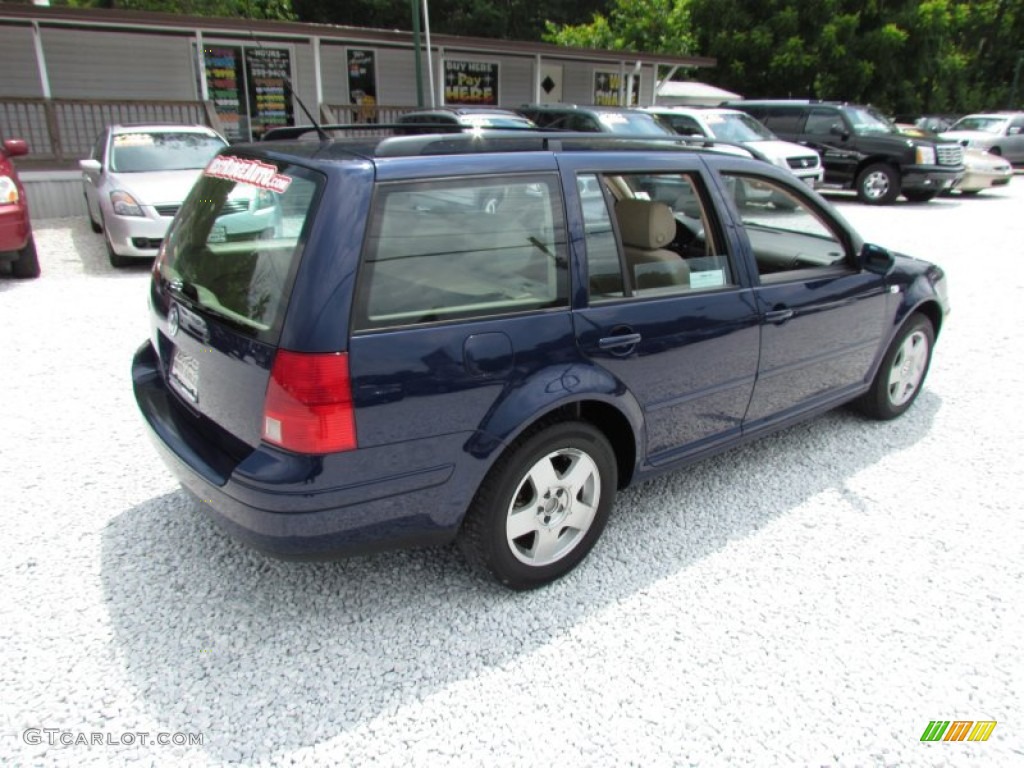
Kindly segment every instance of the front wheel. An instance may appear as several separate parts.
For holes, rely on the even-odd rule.
[[[890,204],[900,195],[900,181],[898,173],[895,169],[884,163],[875,163],[867,167],[858,175],[856,183],[856,191],[859,199],[864,203],[876,205]]]
[[[604,435],[592,426],[582,422],[563,422],[547,427],[514,443],[493,467],[479,489],[460,530],[457,541],[468,562],[515,590],[534,589],[562,577],[582,561],[599,537],[607,521],[617,487],[617,466],[614,452]]]
[[[869,391],[858,400],[857,404],[861,411],[870,417],[881,420],[893,419],[909,409],[920,392],[928,370],[935,336],[931,321],[923,315],[915,313],[905,323],[890,345]]]
[[[12,262],[12,273],[14,277],[24,279],[38,278],[41,273],[37,252],[33,237],[30,237],[27,243],[18,253],[18,258]]]

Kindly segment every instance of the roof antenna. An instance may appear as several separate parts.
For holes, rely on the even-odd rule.
[[[299,106],[310,122],[322,142],[330,141],[330,137],[322,128],[296,92],[292,84],[290,76],[282,73],[282,77],[288,93]],[[251,25],[255,20],[253,17],[251,0],[247,0],[246,5],[248,12],[250,24],[250,38],[260,50],[265,48],[260,41],[256,39],[255,31]]]

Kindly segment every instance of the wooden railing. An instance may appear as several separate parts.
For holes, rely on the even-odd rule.
[[[330,122],[341,124],[372,123],[383,124],[394,123],[400,115],[418,109],[414,106],[392,106],[378,105],[370,106],[362,105],[344,104],[338,105],[328,104],[322,106],[321,111],[324,117],[331,117]]]
[[[150,123],[203,124],[220,131],[220,124],[211,103],[198,101],[164,101],[26,98],[0,96],[0,135],[6,138],[21,138],[28,142],[31,154],[23,159],[30,164],[38,163],[67,164],[88,156],[100,132],[108,125],[122,123]]]

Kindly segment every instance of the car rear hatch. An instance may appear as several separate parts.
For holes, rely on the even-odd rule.
[[[135,376],[136,396],[147,420],[183,460],[214,483],[224,484],[233,468],[265,440],[281,443],[281,423],[274,424],[269,393],[274,391],[275,365],[290,358],[279,349],[290,303],[304,253],[319,234],[313,216],[324,194],[325,176],[304,167],[263,157],[247,156],[232,150],[215,158],[205,170],[174,220],[154,267],[151,295],[153,325],[148,364],[136,357]],[[149,366],[149,390],[139,384]],[[298,357],[298,376],[309,374]]]

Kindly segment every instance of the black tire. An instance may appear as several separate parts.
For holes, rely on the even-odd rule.
[[[22,279],[28,279],[40,277],[41,271],[34,239],[31,235],[27,243],[18,253],[18,258],[12,262],[12,275],[17,278]]]
[[[911,407],[923,386],[929,368],[935,335],[931,321],[922,314],[916,313],[908,318],[888,348],[869,391],[856,402],[857,407],[866,415],[877,420],[889,420],[899,416]]]
[[[132,258],[119,255],[114,250],[110,242],[108,237],[104,234],[104,241],[110,265],[115,268],[121,268],[129,266],[133,262]]]
[[[979,194],[981,190],[975,189],[971,189],[969,190],[959,190],[960,196],[974,196]]]
[[[987,150],[990,154],[997,156],[1002,156],[1002,151],[1000,147],[996,146],[991,148]]]
[[[510,446],[493,467],[478,490],[461,528],[456,542],[471,565],[512,589],[525,590],[540,587],[565,575],[583,560],[597,541],[607,521],[617,488],[617,464],[613,449],[602,433],[589,424],[575,421],[557,423],[524,436]],[[509,522],[515,512],[519,525],[510,530]]]
[[[875,163],[864,168],[858,176],[856,182],[856,190],[858,199],[867,204],[882,205],[893,203],[900,194],[900,178],[898,172],[890,165],[883,163]]]
[[[922,203],[927,202],[933,199],[938,195],[938,191],[904,191],[903,194],[908,201],[915,203]]]
[[[101,224],[95,221],[92,216],[91,211],[89,207],[88,199],[86,196],[85,203],[87,212],[87,216],[89,220],[90,226],[93,232],[98,234],[103,231]]]

